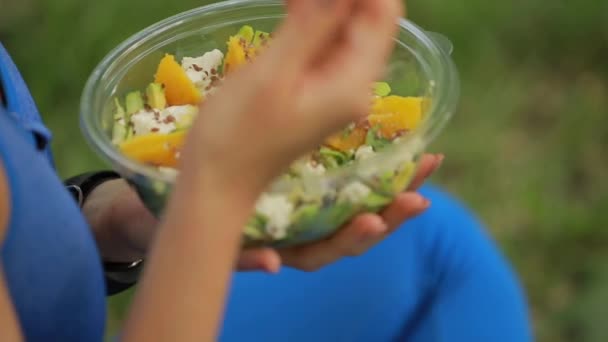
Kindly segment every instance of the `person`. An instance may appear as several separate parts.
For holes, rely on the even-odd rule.
[[[102,341],[105,318],[104,290],[114,294],[132,285],[144,262],[145,266],[121,337],[124,341],[323,341],[462,340],[527,341],[530,337],[523,295],[506,263],[467,210],[436,188],[425,187],[421,195],[415,191],[438,167],[443,156],[425,155],[412,186],[379,215],[361,214],[334,236],[315,244],[278,251],[267,249],[239,251],[240,232],[260,191],[293,159],[317,145],[324,137],[365,113],[368,88],[380,72],[392,45],[393,23],[401,10],[399,0],[355,0],[309,1],[297,0],[288,2],[290,14],[269,49],[254,62],[228,78],[222,90],[205,102],[182,152],[179,178],[161,222],[150,215],[127,184],[112,172],[86,174],[61,183],[53,168],[49,147],[50,133],[42,124],[33,101],[7,52],[0,45],[0,324],[1,341]],[[238,270],[264,270],[268,272],[237,273],[230,283],[235,264]],[[247,149],[234,136],[249,136]],[[75,193],[76,203],[64,185]],[[269,127],[277,134],[267,136]]]

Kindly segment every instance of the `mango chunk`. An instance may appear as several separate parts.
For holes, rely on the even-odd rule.
[[[119,145],[119,148],[125,156],[139,162],[156,166],[171,167],[176,167],[178,160],[178,153],[183,145],[185,138],[186,131],[178,131],[170,134],[150,134],[135,137]]]
[[[163,84],[167,102],[170,106],[179,105],[184,105],[188,104],[192,105],[196,105],[202,100],[202,96],[199,91],[178,62],[177,63],[173,55],[168,54],[160,61],[155,78],[155,83]]]
[[[228,48],[224,61],[224,74],[227,75],[237,69],[241,66],[247,63],[249,58],[255,53],[246,39],[237,35],[230,38],[227,44]]]
[[[390,96],[382,98],[378,98],[374,100],[372,112],[367,119],[372,127],[378,126],[381,134],[384,138],[391,139],[399,135],[417,128],[422,119],[422,109],[423,99],[418,97],[411,97]]]
[[[347,152],[351,150],[355,150],[359,147],[365,143],[367,131],[361,127],[356,127],[348,134],[344,134],[341,132],[330,137],[326,140],[325,144],[332,148],[343,152]]]

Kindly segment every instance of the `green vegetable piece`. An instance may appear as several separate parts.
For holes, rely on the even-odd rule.
[[[332,228],[337,227],[344,225],[347,221],[355,212],[355,208],[352,204],[348,203],[338,203],[330,209],[330,213],[328,221],[331,223]]]
[[[178,130],[182,130],[190,128],[195,118],[198,113],[198,110],[196,106],[191,105],[187,105],[187,113],[180,115],[177,119],[175,123],[177,131]]]
[[[374,148],[375,152],[387,146],[388,145],[390,145],[391,141],[382,137],[378,134],[379,128],[379,126],[376,126],[371,129],[367,132],[365,144]]]
[[[378,96],[383,97],[387,96],[392,92],[391,88],[389,84],[385,82],[376,82],[374,85],[374,94]]]
[[[164,88],[161,84],[156,83],[152,83],[147,87],[146,92],[148,104],[151,108],[162,110],[166,108],[167,104]]]
[[[267,219],[261,215],[257,214],[252,217],[246,226],[244,232],[245,236],[250,239],[255,240],[263,240],[265,237],[265,228]]]
[[[316,217],[320,210],[320,204],[306,204],[308,205],[303,205],[295,211],[292,215],[292,222],[299,223],[307,221]]]
[[[125,111],[120,102],[116,97],[114,102],[115,106],[114,111],[113,122],[112,139],[113,143],[117,145],[123,142],[127,137],[127,119]]]
[[[267,219],[263,215],[257,214],[250,219],[245,228],[244,233],[247,238],[254,240],[263,240],[265,237],[265,230]]]
[[[139,91],[135,91],[128,93],[126,96],[126,109],[127,117],[128,117],[144,108],[144,103],[142,95],[143,94]]]
[[[238,35],[239,36],[246,40],[249,44],[250,43],[253,41],[255,33],[254,29],[250,26],[246,25],[239,30]]]
[[[367,209],[371,211],[378,211],[383,208],[391,202],[391,198],[382,195],[374,192],[373,192],[365,199],[364,204],[366,208]]]
[[[415,173],[416,165],[414,162],[407,162],[402,168],[394,177],[392,181],[392,189],[395,193],[403,191],[408,185],[411,181]]]
[[[134,91],[127,94],[126,99],[126,113],[125,117],[127,118],[127,133],[126,140],[132,138],[134,134],[134,130],[130,122],[131,115],[139,111],[144,108],[144,103],[142,93],[139,91]]]
[[[390,170],[386,171],[378,176],[378,177],[380,184],[381,189],[386,193],[393,193],[394,184],[394,180],[396,176],[394,171]]]
[[[256,31],[255,35],[253,39],[253,45],[255,48],[259,48],[265,46],[270,38],[270,34],[266,32],[260,31]]]
[[[322,147],[319,151],[321,158],[321,160],[325,167],[329,169],[338,167],[345,164],[350,161],[351,161],[353,156],[344,152],[325,147]]]

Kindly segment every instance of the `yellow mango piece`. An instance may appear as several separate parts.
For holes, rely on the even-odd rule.
[[[404,132],[411,131],[418,127],[422,119],[422,110],[423,98],[415,97],[388,96],[383,98],[375,98],[371,113],[367,119],[372,127],[379,126],[379,130],[384,138],[391,139]]]
[[[163,84],[167,101],[170,106],[177,105],[196,105],[203,99],[200,92],[189,78],[179,63],[177,63],[173,55],[168,54],[160,61],[155,78],[155,83]]]
[[[173,167],[177,166],[177,158],[178,152],[183,145],[186,131],[180,131],[168,134],[150,134],[135,137],[126,141],[118,147],[124,155],[139,162],[156,166]]]
[[[235,70],[239,67],[247,63],[249,56],[252,56],[254,51],[249,45],[249,43],[243,38],[239,36],[232,36],[227,43],[228,47],[226,55],[224,61],[224,74],[226,75]]]
[[[367,131],[361,127],[355,127],[351,133],[347,135],[345,135],[341,132],[330,137],[326,140],[325,144],[330,147],[340,151],[345,152],[356,149],[365,143]]]

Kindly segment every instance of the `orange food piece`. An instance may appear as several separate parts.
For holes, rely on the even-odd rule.
[[[332,136],[326,140],[325,144],[332,148],[340,151],[345,152],[356,149],[365,143],[366,138],[367,130],[361,127],[355,127],[350,134],[345,135],[341,132]]]
[[[173,55],[166,54],[164,58],[160,61],[155,78],[155,83],[163,84],[164,86],[167,102],[170,106],[177,105],[184,105],[188,104],[192,105],[196,105],[200,102],[202,98],[201,94],[194,84],[189,78],[179,63],[177,63]]]
[[[367,119],[372,127],[379,126],[379,131],[384,138],[391,139],[404,132],[411,131],[418,127],[422,119],[422,112],[423,98],[415,97],[387,96],[389,97],[379,98],[375,99],[371,113]]]
[[[253,56],[254,54],[253,48],[250,45],[245,39],[239,36],[232,36],[227,43],[228,47],[226,55],[224,61],[224,74],[226,75],[235,70],[239,67],[247,63],[249,56]]]
[[[135,137],[125,142],[119,146],[122,153],[128,157],[139,162],[156,166],[171,167],[176,167],[178,159],[177,157],[179,151],[183,145],[186,131],[179,131],[168,134],[150,134]]]

